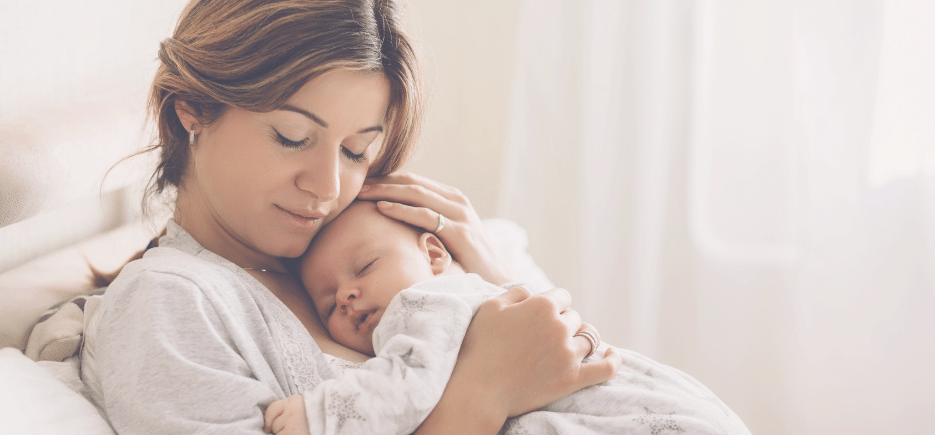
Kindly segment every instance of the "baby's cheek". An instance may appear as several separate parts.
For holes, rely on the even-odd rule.
[[[339,320],[336,321],[332,327],[329,327],[329,331],[334,339],[347,347],[347,343],[352,342],[355,336],[353,328],[348,322]]]

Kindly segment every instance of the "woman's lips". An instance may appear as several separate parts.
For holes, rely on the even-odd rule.
[[[289,210],[277,205],[276,208],[280,210],[285,218],[291,222],[294,225],[302,229],[313,229],[320,220],[327,214],[325,213],[317,212],[313,213],[305,210]]]

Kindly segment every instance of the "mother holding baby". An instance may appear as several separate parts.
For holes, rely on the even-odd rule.
[[[413,43],[403,30],[403,8],[394,0],[193,0],[183,12],[172,37],[162,42],[149,104],[158,129],[159,162],[144,202],[168,195],[175,203],[165,236],[142,259],[128,264],[107,290],[103,304],[87,328],[82,355],[82,378],[118,433],[262,433],[266,405],[311,389],[337,375],[336,367],[364,360],[365,356],[332,341],[303,288],[289,268],[291,259],[301,255],[317,232],[356,198],[386,201],[380,211],[393,218],[437,233],[463,267],[498,285],[513,279],[495,256],[474,209],[459,191],[413,175],[394,174],[411,152],[419,132],[424,100],[418,61]],[[472,322],[442,399],[417,433],[496,433],[508,418],[535,409],[579,389],[612,378],[620,362],[611,358],[583,364],[593,345],[576,331],[595,331],[570,308],[570,295],[560,288],[535,296],[518,287],[484,304]],[[353,409],[337,398],[329,411],[340,419],[355,418]]]

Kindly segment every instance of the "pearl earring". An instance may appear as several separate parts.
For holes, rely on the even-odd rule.
[[[189,138],[189,145],[190,147],[194,146],[195,142],[195,140],[194,125],[190,131]]]

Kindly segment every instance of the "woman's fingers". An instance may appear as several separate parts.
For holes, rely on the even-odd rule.
[[[440,213],[434,211],[428,208],[420,207],[415,207],[401,203],[396,203],[385,201],[378,201],[377,206],[380,212],[392,218],[426,230],[426,231],[435,232],[439,225],[440,219]],[[445,226],[452,227],[454,223],[447,219]]]
[[[412,173],[395,173],[381,177],[367,179],[357,198],[368,200],[386,200],[405,203],[413,206],[430,208],[456,220],[465,220],[469,218],[468,214],[474,215],[470,202],[464,194],[458,189]]]
[[[563,313],[571,307],[572,301],[571,294],[566,290],[562,288],[553,288],[537,295],[537,296],[546,298],[554,304],[558,313]],[[573,331],[577,330],[578,325],[575,325],[575,329]]]
[[[525,288],[521,286],[516,286],[518,287],[513,287],[500,295],[496,296],[493,300],[498,300],[502,302],[502,306],[518,303],[529,298],[531,296],[531,292]]]
[[[513,281],[513,275],[499,256],[481,220],[466,197],[456,189],[414,174],[402,173],[367,180],[358,195],[358,199],[378,202],[387,201],[378,209],[387,216],[432,232],[439,228],[440,214],[445,220],[445,226],[438,233],[439,237],[462,267],[467,271],[478,274],[487,281],[498,285]]]
[[[577,347],[578,352],[583,356],[583,360],[591,355],[601,344],[600,336],[596,328],[589,324],[582,322],[581,326],[573,337]],[[588,337],[590,334],[591,338]]]
[[[574,335],[580,328],[583,323],[581,317],[578,312],[573,309],[569,308],[561,312],[559,319],[565,326],[569,338],[576,342]]]
[[[622,360],[613,347],[608,347],[605,352],[601,360],[593,362],[583,363],[580,368],[578,380],[575,391],[579,389],[594,385],[611,379],[615,375],[622,364]]]
[[[431,209],[444,215],[448,218],[458,220],[466,220],[466,205],[460,201],[446,197],[437,191],[418,184],[366,184],[359,193],[358,198],[364,200],[383,200],[406,205]]]
[[[582,323],[578,313],[570,308],[571,295],[563,289],[554,289],[532,296],[523,288],[515,287],[483,304],[469,326],[455,369],[445,394],[453,394],[450,388],[463,389],[476,397],[488,397],[491,409],[510,417],[528,412],[585,387],[606,381],[612,377],[621,364],[615,352],[607,353],[603,359],[592,358],[586,362],[581,361],[592,350],[582,337],[573,337],[577,331],[595,332],[592,326]]]
[[[591,334],[596,341],[598,346],[600,346],[602,342],[601,339],[600,334],[595,327],[590,324],[583,322],[581,326],[577,332],[586,332]]]
[[[563,334],[571,339],[573,334],[578,331],[583,323],[578,312],[571,308],[572,298],[570,294],[567,290],[560,288],[554,288],[538,294],[531,296],[529,302],[540,305],[541,316],[548,316],[557,317],[563,327]]]
[[[391,185],[417,185],[432,191],[441,196],[451,200],[458,199],[459,196],[464,197],[459,190],[428,178],[411,173],[402,172],[387,175],[380,177],[370,178],[365,181],[365,185],[376,185],[380,184]]]

